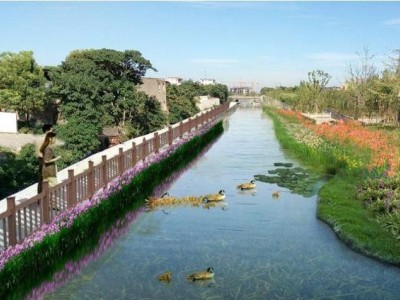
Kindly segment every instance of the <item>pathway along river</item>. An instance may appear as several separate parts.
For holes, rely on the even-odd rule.
[[[225,132],[216,143],[187,170],[164,187],[174,196],[203,195],[225,189],[227,206],[209,207],[190,207],[158,208],[152,211],[141,210],[127,215],[102,240],[96,251],[77,261],[68,263],[64,270],[55,275],[52,282],[46,282],[31,292],[31,298],[40,298],[43,293],[45,299],[317,299],[325,298],[348,299],[400,299],[400,269],[370,259],[354,252],[341,242],[327,225],[316,219],[316,194],[306,197],[274,184],[258,181],[255,192],[241,192],[236,189],[237,184],[251,180],[258,174],[269,175],[267,170],[274,170],[276,162],[295,163],[292,168],[300,167],[299,162],[292,160],[284,153],[275,137],[272,121],[258,109],[239,108],[236,112],[225,120]],[[191,282],[186,280],[187,274],[210,267],[215,269],[215,277],[213,281]],[[168,283],[158,281],[158,275],[167,271],[172,271],[172,281]],[[273,191],[280,191],[279,198],[272,198]]]

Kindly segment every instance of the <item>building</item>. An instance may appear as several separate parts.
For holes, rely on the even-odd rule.
[[[234,87],[230,88],[230,93],[232,93],[238,95],[246,95],[251,93],[252,92],[252,88],[248,87]]]
[[[201,111],[212,107],[220,104],[220,99],[215,97],[211,97],[207,95],[203,96],[200,96],[196,97],[196,105],[200,110]]]
[[[142,78],[142,85],[139,86],[139,91],[143,92],[147,95],[151,97],[155,97],[160,103],[163,111],[168,112],[167,104],[166,89],[166,81],[162,79],[156,78]]]
[[[203,85],[214,85],[216,84],[216,80],[212,79],[208,79],[204,78],[205,79],[200,79],[199,83]]]
[[[184,78],[176,77],[169,77],[165,78],[165,81],[168,82],[173,85],[180,85],[182,83],[183,79]]]

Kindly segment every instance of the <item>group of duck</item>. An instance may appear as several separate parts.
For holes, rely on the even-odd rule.
[[[187,205],[196,206],[204,205],[205,208],[209,208],[214,203],[223,201],[226,197],[225,190],[220,190],[218,193],[201,196],[196,196],[174,197],[170,195],[166,192],[160,197],[150,197],[145,200],[148,208],[151,209],[157,207],[164,206]],[[238,185],[237,188],[242,190],[255,189],[255,180]]]
[[[156,207],[165,206],[190,205],[196,207],[203,205],[204,208],[208,208],[215,205],[218,202],[224,201],[226,197],[225,190],[220,190],[218,193],[205,195],[206,196],[186,196],[181,198],[177,197],[170,196],[167,192],[160,197],[150,197],[145,200],[148,209],[152,209]],[[246,190],[253,190],[256,186],[255,180],[251,180],[250,182],[243,183],[238,185],[237,188],[243,191]],[[276,191],[271,194],[275,198],[279,198],[279,191]]]
[[[214,194],[210,194],[203,196],[198,197],[194,196],[187,196],[182,198],[172,197],[168,193],[164,193],[161,197],[151,197],[146,200],[147,206],[150,208],[154,208],[159,206],[168,205],[176,205],[189,204],[193,206],[200,206],[202,203],[204,206],[211,205],[221,202],[226,198],[224,190],[220,190],[219,193]],[[193,273],[188,275],[186,279],[190,281],[207,280],[214,278],[214,270],[211,266],[205,270]],[[253,190],[256,186],[255,180],[251,180],[250,182],[243,183],[238,185],[236,189],[245,190]],[[169,271],[166,272],[158,276],[159,281],[165,282],[169,283],[172,279],[172,273]],[[275,198],[279,197],[279,191],[276,191],[271,194]]]
[[[193,273],[187,276],[186,279],[190,281],[206,280],[213,279],[214,277],[214,271],[213,267],[210,267],[206,269],[206,270]],[[159,281],[167,282],[169,283],[172,279],[172,272],[168,271],[164,273],[159,275],[158,277]]]

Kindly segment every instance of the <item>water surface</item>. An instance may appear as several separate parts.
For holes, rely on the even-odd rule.
[[[149,212],[140,211],[120,222],[120,236],[101,249],[101,255],[90,255],[82,262],[71,262],[69,269],[59,273],[52,283],[46,283],[50,292],[45,299],[333,299],[400,299],[400,273],[398,268],[375,261],[354,252],[338,240],[330,228],[316,218],[316,196],[306,197],[292,193],[287,189],[273,184],[258,181],[256,190],[252,192],[241,192],[236,189],[236,185],[253,179],[255,174],[267,174],[268,170],[275,169],[274,162],[291,162],[296,166],[302,166],[285,155],[275,137],[272,121],[258,109],[239,109],[225,121],[225,132],[213,146],[185,172],[168,186],[168,192],[174,196],[203,195],[225,189],[227,209],[220,207],[181,207],[157,209]],[[215,270],[215,280],[194,283],[186,280],[186,276],[195,271],[205,269],[210,266]],[[158,282],[157,275],[169,270],[173,274],[171,283]],[[279,199],[271,196],[274,191],[280,191]]]

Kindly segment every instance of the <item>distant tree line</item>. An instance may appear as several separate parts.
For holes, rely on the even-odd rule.
[[[372,62],[374,55],[370,54],[368,49],[364,49],[363,53],[359,54],[360,61],[359,64],[349,65],[348,70],[348,76],[343,87],[335,88],[328,88],[327,86],[331,78],[329,74],[321,70],[314,70],[308,73],[308,80],[301,81],[298,86],[290,87],[281,87],[272,88],[266,87],[262,88],[261,93],[279,100],[296,110],[307,112],[321,112],[329,108],[357,119],[364,117],[370,118],[375,117],[385,120],[386,123],[398,126],[400,125],[400,50],[394,50],[395,57],[389,57],[386,67],[383,71],[379,72]]]
[[[53,107],[56,112],[54,129],[64,144],[56,150],[62,157],[59,168],[68,166],[101,149],[100,136],[104,127],[118,127],[126,139],[146,134],[162,128],[168,124],[176,123],[198,112],[195,96],[205,95],[219,97],[223,103],[228,100],[228,88],[224,85],[203,86],[190,80],[184,82],[179,86],[167,84],[167,105],[169,113],[162,111],[160,104],[154,97],[150,97],[138,89],[147,70],[156,70],[149,60],[145,59],[139,51],[131,50],[120,51],[108,49],[73,50],[59,66],[38,66],[31,51],[22,51],[18,53],[6,52],[0,54],[0,111],[17,111],[24,121],[20,125],[25,126],[25,131],[39,132],[40,124],[46,122],[44,115]],[[22,157],[4,149],[0,149],[0,182],[6,182],[13,174],[23,172],[24,168],[20,163],[28,156],[31,163],[26,165],[26,173],[20,181],[16,180],[8,187],[3,186],[5,191],[0,190],[0,199],[11,191],[13,192],[35,182],[38,178],[34,172],[34,150],[29,146]],[[43,120],[34,122],[37,117]]]

